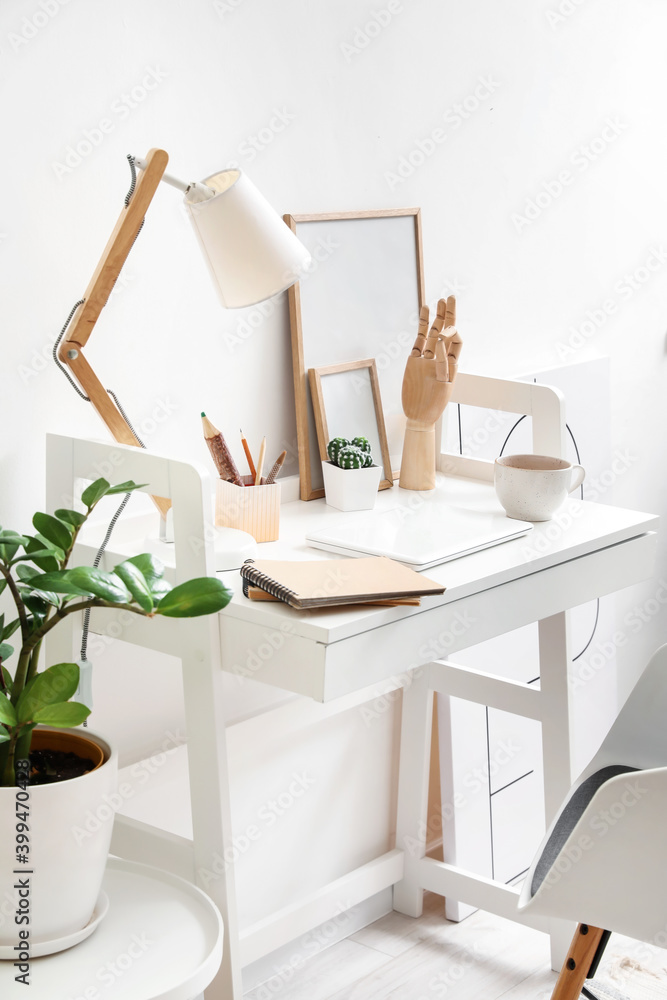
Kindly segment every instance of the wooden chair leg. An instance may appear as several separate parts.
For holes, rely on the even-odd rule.
[[[575,933],[552,995],[551,1000],[578,1000],[581,994],[581,990],[590,971],[601,942],[606,933],[603,929],[584,924],[579,924]]]

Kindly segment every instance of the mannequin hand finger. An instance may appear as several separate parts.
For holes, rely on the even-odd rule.
[[[450,329],[450,334],[446,339],[446,346],[448,358],[453,359],[453,363],[457,363],[461,352],[463,341],[455,327]]]
[[[429,330],[428,338],[424,352],[424,358],[433,358],[435,353],[435,344],[442,331],[445,322],[446,304],[445,300],[441,299],[438,303],[437,310],[437,314],[430,331]]]
[[[445,328],[454,327],[456,324],[456,300],[454,295],[450,295],[446,301]]]
[[[444,339],[443,337],[439,337],[435,345],[435,377],[437,382],[449,382],[449,368]]]
[[[429,316],[429,306],[423,305],[420,311],[418,333],[415,343],[411,352],[411,356],[416,357],[420,357],[424,348],[426,341],[426,333],[428,328]]]

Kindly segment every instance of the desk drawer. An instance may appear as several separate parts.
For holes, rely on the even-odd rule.
[[[324,702],[342,696],[453,653],[645,579],[654,568],[656,534],[647,533],[630,540],[470,596],[425,609],[328,645],[296,634],[297,617],[284,619],[279,629],[259,626],[225,611],[220,616],[223,668]]]

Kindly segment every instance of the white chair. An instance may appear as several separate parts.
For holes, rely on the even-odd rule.
[[[667,644],[657,649],[599,750],[571,790],[544,839],[523,884],[518,910],[529,913],[580,921],[551,1000],[573,1000],[581,995],[595,997],[583,984],[593,976],[611,931],[649,942],[662,943],[667,924]]]

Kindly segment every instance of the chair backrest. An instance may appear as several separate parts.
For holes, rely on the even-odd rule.
[[[667,643],[654,653],[624,705],[597,753],[581,777],[585,777],[610,764],[624,764],[643,769],[667,766]]]
[[[533,453],[566,459],[566,431],[565,402],[563,394],[555,387],[530,382],[459,373],[455,381],[449,406],[456,403],[505,412],[532,416]],[[438,469],[448,474],[493,482],[494,464],[491,460],[468,457],[446,452],[439,455]]]
[[[214,574],[214,529],[211,484],[207,472],[192,464],[113,442],[99,442],[55,434],[46,434],[46,511],[73,506],[73,497],[80,495],[80,480],[92,480],[103,477],[114,484],[129,480],[148,484],[141,492],[171,499],[173,507],[174,544],[159,545],[159,514],[152,504],[133,502],[120,518],[109,543],[109,555],[124,538],[137,547],[133,551],[151,551],[166,564],[175,563],[173,583],[179,583],[191,578]],[[179,658],[178,644],[165,638],[162,649],[160,637],[176,620],[140,618],[121,612],[109,623],[115,612],[93,612],[88,657],[93,662],[94,706],[90,721],[91,727],[108,735],[121,754],[121,767],[157,753],[167,740],[170,746],[183,741],[186,728],[184,704],[184,678],[179,659],[165,660],[163,652]],[[70,616],[49,634],[45,656],[51,663],[79,658],[81,616]],[[104,533],[103,526],[89,553],[74,555],[89,564]],[[113,567],[111,554],[101,562],[105,570]],[[190,625],[184,621],[179,628],[186,637]],[[109,502],[109,518],[117,506]],[[144,505],[147,514],[135,514]],[[121,640],[140,645],[127,647]],[[123,708],[120,712],[118,699],[123,698]],[[145,633],[145,643],[140,641],[140,633]]]

